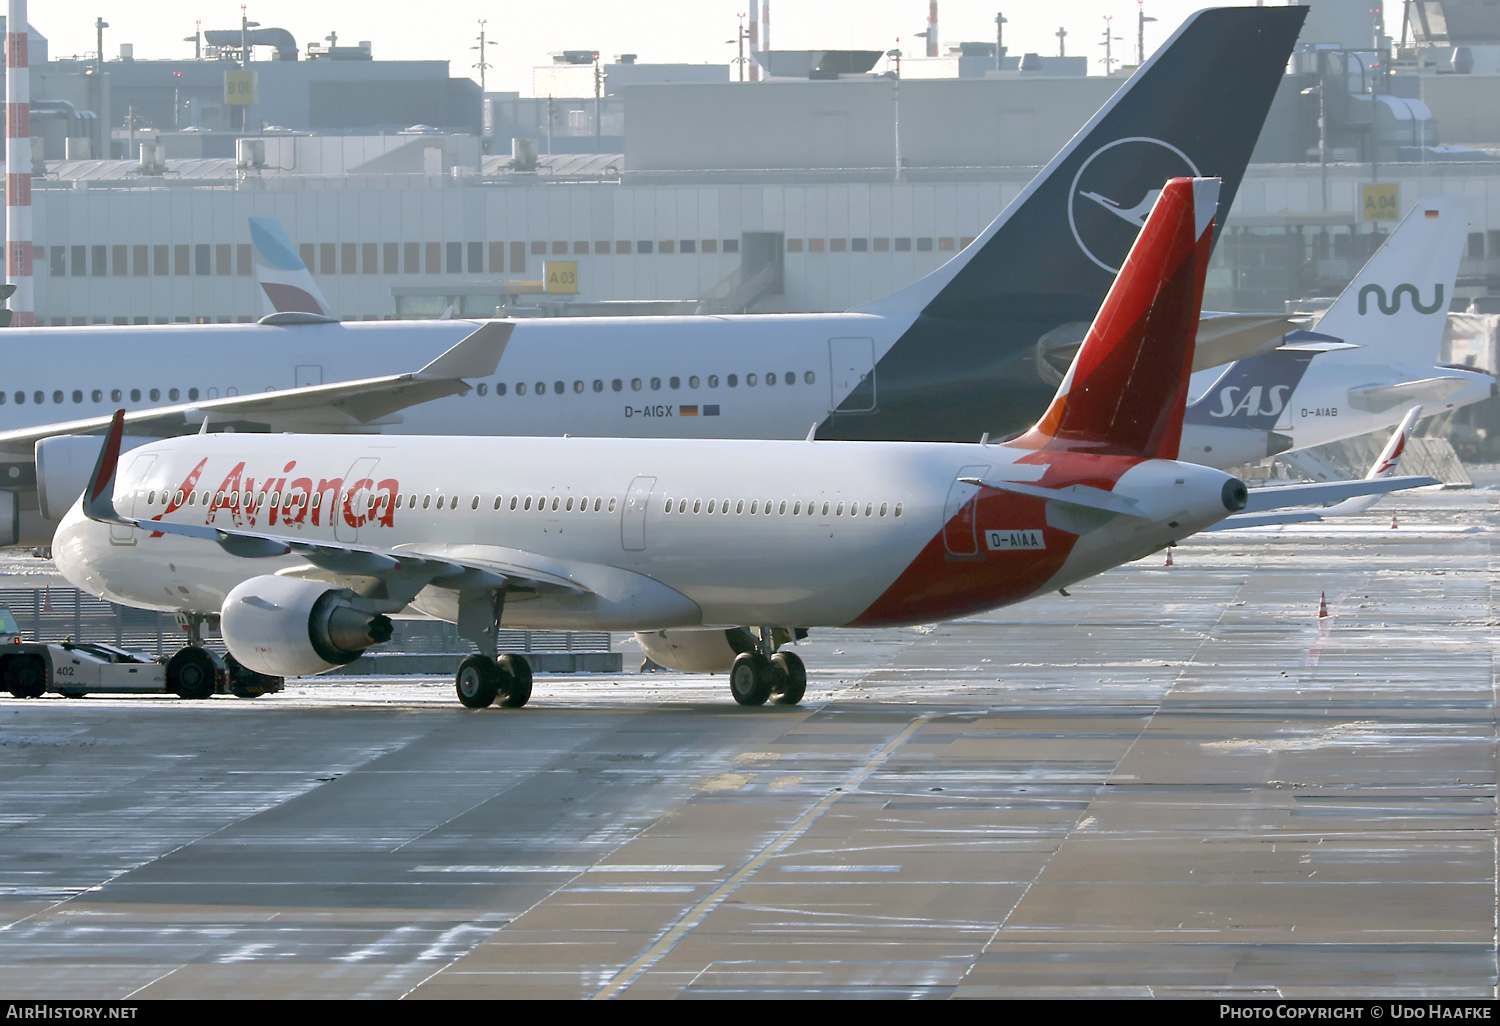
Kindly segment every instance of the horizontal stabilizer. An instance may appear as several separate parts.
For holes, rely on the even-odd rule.
[[[1401,476],[1349,481],[1321,482],[1251,489],[1244,513],[1249,514],[1292,507],[1335,502],[1357,496],[1383,494],[1395,491],[1440,484],[1436,479],[1420,476]]]
[[[968,477],[957,479],[962,483],[1079,506],[1128,516],[1144,518],[1148,515],[1140,512],[1134,501],[1105,490],[1085,485],[1071,485],[1060,489],[1008,481],[991,482]]]

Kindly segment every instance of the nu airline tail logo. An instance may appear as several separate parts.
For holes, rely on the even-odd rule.
[[[1168,178],[1201,176],[1198,167],[1183,151],[1170,144],[1150,137],[1128,137],[1106,144],[1082,163],[1070,189],[1069,223],[1075,240],[1086,257],[1110,274],[1116,274]]]
[[[1361,288],[1358,294],[1358,313],[1362,316],[1367,314],[1370,296],[1374,296],[1380,313],[1388,316],[1397,314],[1401,309],[1403,295],[1409,296],[1413,307],[1417,312],[1426,315],[1435,313],[1442,309],[1444,301],[1444,286],[1440,283],[1436,284],[1434,298],[1431,304],[1424,304],[1421,300],[1418,286],[1408,283],[1399,284],[1392,291],[1388,300],[1386,292],[1382,286],[1372,283]]]
[[[1286,385],[1273,386],[1267,389],[1257,385],[1246,389],[1235,386],[1226,386],[1218,392],[1219,408],[1208,410],[1211,417],[1222,419],[1244,414],[1249,417],[1276,417],[1283,412],[1288,395],[1293,387]]]

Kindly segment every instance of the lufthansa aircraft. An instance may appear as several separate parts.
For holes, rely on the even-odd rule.
[[[517,320],[507,340],[491,334],[483,348],[498,362],[443,399],[408,390],[414,365],[435,360],[482,326],[475,321],[337,322],[305,312],[275,314],[254,325],[26,329],[8,333],[7,387],[0,396],[0,544],[8,522],[24,543],[45,544],[54,525],[37,513],[18,519],[16,509],[35,505],[34,474],[59,475],[41,485],[54,516],[76,497],[100,443],[48,445],[53,436],[102,434],[115,407],[127,409],[128,445],[209,425],[210,429],[647,437],[802,438],[814,424],[819,439],[964,440],[1015,435],[1041,414],[1139,228],[1138,216],[1170,176],[1214,175],[1224,180],[1219,215],[1229,209],[1306,12],[1300,7],[1213,9],[1196,14],[1125,84],[972,244],[936,271],[894,295],[843,314]],[[1207,318],[1199,335],[1200,366],[1213,366],[1271,345],[1293,325],[1280,316],[1218,315]],[[282,299],[300,287],[289,246],[281,254],[258,233],[263,277]],[[331,406],[312,384],[361,381]]]
[[[518,656],[495,659],[497,626],[639,631],[654,659],[729,669],[732,694],[742,704],[800,701],[807,682],[802,663],[775,639],[818,626],[884,627],[965,616],[1053,591],[1196,533],[1247,507],[1246,486],[1224,472],[1176,460],[1219,189],[1217,180],[1178,178],[1167,183],[1048,408],[1031,430],[1006,443],[790,441],[221,434],[156,441],[122,456],[123,412],[118,413],[82,499],[59,526],[54,552],[59,568],[78,588],[129,605],[219,616],[237,690],[273,690],[280,676],[323,673],[391,637],[389,616],[410,608],[452,622],[482,650],[461,665],[455,685],[465,706],[524,705],[531,693],[530,670]],[[169,686],[185,697],[205,697],[221,672],[205,649],[189,646],[168,664]],[[1261,508],[1402,487],[1402,479],[1293,486],[1257,495]],[[739,624],[762,625],[759,638],[730,651]]]

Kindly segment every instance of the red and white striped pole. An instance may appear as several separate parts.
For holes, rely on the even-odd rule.
[[[772,50],[770,26],[770,0],[763,0],[760,23],[761,47],[768,52]]]
[[[938,0],[930,0],[930,10],[927,31],[927,57],[939,57],[938,44]]]
[[[750,53],[749,80],[753,82],[760,81],[760,68],[756,57],[760,48],[759,21],[759,0],[752,0],[749,6],[749,13],[748,40]]]
[[[10,303],[13,327],[35,325],[32,267],[31,178],[32,162],[29,97],[28,26],[26,0],[8,0],[6,46],[6,224],[5,272],[7,281],[17,286]]]

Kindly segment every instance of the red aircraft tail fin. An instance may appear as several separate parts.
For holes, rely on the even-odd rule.
[[[1041,449],[1174,459],[1178,454],[1207,265],[1210,258],[1219,179],[1179,178],[1167,181],[1048,410],[1032,430],[1011,444]]]

